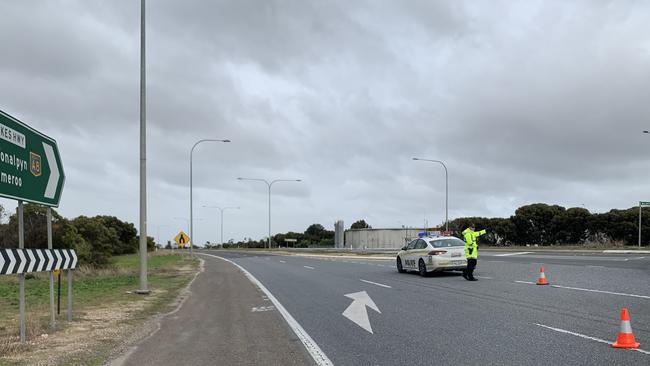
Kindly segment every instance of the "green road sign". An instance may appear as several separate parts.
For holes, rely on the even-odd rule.
[[[643,207],[650,206],[650,202],[642,201],[641,202],[640,200],[639,205]]]
[[[37,203],[54,207],[58,206],[65,179],[61,160],[55,140],[42,134],[0,110],[0,196]]]

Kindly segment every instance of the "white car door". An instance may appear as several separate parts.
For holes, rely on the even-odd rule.
[[[403,267],[409,269],[416,269],[417,265],[415,261],[414,262],[414,257],[415,247],[418,241],[418,239],[414,239],[416,240],[413,240],[407,245],[405,254],[403,256]]]

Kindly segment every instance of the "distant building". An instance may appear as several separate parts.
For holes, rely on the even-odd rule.
[[[350,229],[345,231],[344,248],[353,249],[400,249],[411,240],[418,237],[419,233],[427,232],[432,235],[439,235],[443,232],[437,228],[431,228],[427,229],[421,228],[368,228],[366,229]]]
[[[335,224],[335,248],[344,248],[345,246],[345,240],[344,236],[345,234],[344,223],[342,220],[338,220]]]

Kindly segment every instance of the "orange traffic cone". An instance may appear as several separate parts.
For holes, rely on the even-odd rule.
[[[537,285],[549,285],[549,283],[546,278],[544,271],[544,267],[542,266],[540,269],[540,275],[537,282]]]
[[[617,339],[612,345],[612,347],[617,348],[623,348],[627,349],[634,348],[639,348],[640,344],[636,341],[631,326],[629,314],[627,309],[623,308],[621,312],[621,322],[620,331],[618,334]]]

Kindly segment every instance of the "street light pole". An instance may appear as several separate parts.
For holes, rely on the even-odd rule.
[[[167,227],[171,225],[157,225],[157,240],[159,244],[163,244],[160,241],[160,228],[163,227]]]
[[[230,209],[240,209],[240,207],[222,207],[224,208],[217,206],[205,206],[205,205],[202,207],[207,208],[215,208],[220,210],[220,222],[221,226],[220,239],[220,243],[223,248],[224,241],[223,243],[223,223],[224,211]]]
[[[429,159],[413,158],[413,160],[418,161],[424,161],[437,163],[441,164],[444,168],[445,172],[446,190],[446,208],[445,221],[446,227],[445,229],[448,233],[449,231],[448,223],[449,225],[448,215],[448,171],[446,166],[442,161]]]
[[[192,147],[190,151],[190,226],[190,256],[193,256],[193,241],[194,237],[193,232],[193,154],[194,150],[200,143],[207,142],[231,142],[227,139],[201,139],[195,143]]]
[[[146,226],[147,220],[147,205],[146,182],[146,74],[145,45],[146,38],[145,33],[145,0],[141,0],[141,34],[140,57],[140,197],[139,246],[139,262],[140,266],[139,271],[139,288],[135,293],[142,294],[149,294],[147,279],[147,230]]]
[[[301,179],[277,179],[270,182],[264,179],[254,178],[245,178],[239,177],[238,180],[242,180],[257,181],[263,182],[267,185],[268,189],[268,237],[267,241],[268,249],[271,249],[271,189],[272,185],[278,182],[301,182]]]

